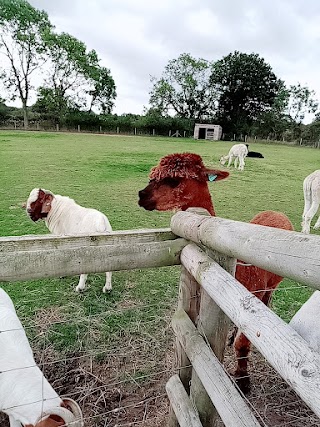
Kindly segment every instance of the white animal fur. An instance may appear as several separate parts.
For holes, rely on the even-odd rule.
[[[78,235],[103,234],[112,232],[112,228],[108,219],[104,214],[97,210],[80,206],[72,199],[66,196],[56,195],[47,190],[42,189],[43,191],[52,195],[53,199],[51,203],[51,208],[45,220],[46,225],[51,233],[58,235]],[[112,272],[106,272],[106,280],[103,289],[104,293],[112,289]],[[85,289],[88,274],[81,274],[79,282],[76,288],[76,291],[81,291]],[[39,189],[33,189],[30,194],[27,203],[27,211],[33,201],[34,203],[38,198]]]
[[[22,325],[17,315],[11,299],[4,290],[0,288],[0,397],[0,411],[6,413],[9,417],[10,423],[10,427],[21,427],[21,425],[36,425],[43,415],[52,413],[63,410],[68,412],[71,419],[75,420],[71,412],[61,407],[62,400],[52,387],[36,364],[31,348]],[[75,422],[75,426],[83,425]]]
[[[311,348],[320,353],[320,330],[319,326],[320,322],[320,291],[315,291],[309,299],[307,300],[293,317],[290,322],[289,325],[298,332],[301,337],[305,339]]]
[[[318,210],[320,202],[320,170],[316,170],[305,178],[303,183],[304,203],[304,209],[302,217],[302,232],[308,234],[310,233],[310,228],[312,219],[316,214]],[[318,230],[320,227],[320,216],[315,224],[313,228]]]
[[[228,159],[228,165],[226,166],[230,167],[234,159],[234,166],[235,168],[243,171],[244,169],[245,163],[244,159],[247,155],[248,153],[248,149],[246,145],[244,144],[234,144],[229,151],[228,155],[220,157],[220,162],[223,166],[225,164]],[[238,160],[239,162],[239,168],[238,165]]]

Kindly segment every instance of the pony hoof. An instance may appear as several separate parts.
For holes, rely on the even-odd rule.
[[[235,381],[237,385],[243,394],[247,394],[249,393],[251,389],[250,378],[247,376],[243,377],[245,376],[237,377],[235,375]]]

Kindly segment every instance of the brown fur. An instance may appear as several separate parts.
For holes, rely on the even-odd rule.
[[[31,425],[27,425],[24,427],[60,427],[65,425],[65,424],[62,418],[54,415],[51,415],[46,419],[42,421],[41,421],[34,426],[30,424]]]
[[[31,203],[29,208],[27,210],[28,214],[33,221],[35,222],[41,219],[46,218],[51,208],[51,204],[53,197],[54,196],[50,193],[46,193],[41,189],[39,189],[38,197],[36,201]]]

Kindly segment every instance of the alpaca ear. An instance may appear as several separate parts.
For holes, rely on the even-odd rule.
[[[221,170],[209,169],[208,168],[206,172],[208,181],[211,182],[225,179],[226,178],[229,176],[229,172]]]

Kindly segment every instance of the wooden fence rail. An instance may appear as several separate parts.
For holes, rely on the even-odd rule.
[[[0,238],[0,281],[16,281],[73,275],[119,270],[128,270],[132,269],[157,267],[180,264],[180,252],[187,242],[183,239],[178,238],[168,229],[159,229],[157,230],[142,230],[113,232],[108,235],[100,235],[65,237],[59,237],[50,235],[40,236],[31,236],[9,237]]]
[[[177,235],[232,257],[239,259],[280,275],[311,286],[320,290],[320,240],[318,236],[289,231],[258,225],[229,220],[217,217],[208,217],[188,212],[178,212],[171,219],[171,230]]]

